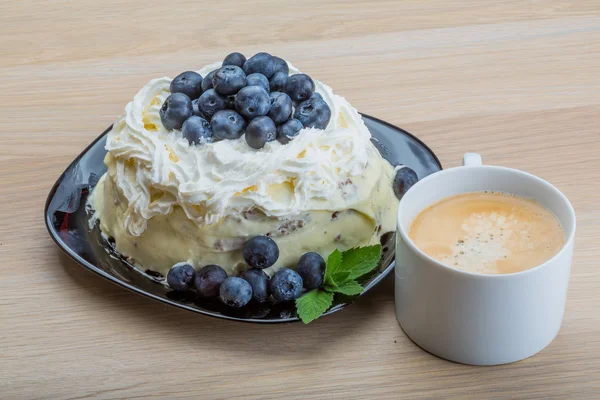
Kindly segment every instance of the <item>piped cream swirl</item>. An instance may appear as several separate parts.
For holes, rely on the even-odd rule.
[[[139,236],[146,229],[148,220],[157,215],[167,215],[177,206],[181,207],[189,219],[202,226],[218,223],[225,216],[238,214],[252,208],[260,209],[266,216],[282,218],[313,210],[341,210],[366,201],[377,181],[365,178],[365,171],[373,160],[383,160],[370,141],[371,136],[357,111],[343,98],[332,93],[331,87],[315,80],[316,90],[330,106],[332,113],[331,120],[325,130],[303,129],[293,141],[284,145],[274,140],[260,150],[251,149],[242,138],[195,146],[188,143],[179,130],[166,131],[160,120],[159,109],[169,94],[170,78],[165,77],[149,81],[127,106],[123,115],[117,119],[107,139],[106,148],[109,152],[106,161],[112,176],[129,203],[122,223],[129,234]],[[360,180],[360,190],[341,189],[353,180]],[[219,62],[198,70],[202,76],[219,67]],[[290,73],[298,73],[297,69],[290,65]]]

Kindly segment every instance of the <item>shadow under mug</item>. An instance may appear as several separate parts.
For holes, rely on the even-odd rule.
[[[525,172],[503,167],[481,165],[481,157],[475,153],[466,153],[463,162],[464,166],[444,170],[431,175],[418,182],[401,199],[398,211],[395,281],[395,298],[397,319],[405,333],[421,348],[444,359],[471,365],[495,365],[513,362],[532,356],[546,347],[556,336],[562,323],[573,251],[576,222],[574,210],[567,198],[556,188],[542,179]],[[411,223],[422,210],[441,199],[458,194],[486,190],[510,193],[536,201],[550,210],[559,220],[565,233],[565,244],[555,256],[537,267],[511,274],[484,274],[468,272],[446,266],[425,254],[407,237]]]

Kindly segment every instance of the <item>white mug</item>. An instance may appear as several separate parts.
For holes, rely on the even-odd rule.
[[[503,167],[482,165],[480,155],[468,152],[463,159],[463,166],[444,170],[426,177],[413,186],[400,201],[397,226],[395,298],[397,318],[403,330],[418,346],[435,355],[456,362],[474,365],[495,365],[513,362],[532,356],[549,345],[560,329],[564,312],[573,251],[576,222],[574,210],[567,198],[555,187],[540,178],[518,170]],[[458,194],[487,190],[504,192],[535,200],[547,208],[558,218],[565,232],[565,244],[555,256],[537,267],[512,274],[488,274],[472,273],[446,266],[422,252],[408,237],[409,226],[421,210],[444,198]]]

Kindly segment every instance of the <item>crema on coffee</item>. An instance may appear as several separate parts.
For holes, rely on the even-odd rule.
[[[448,266],[475,273],[494,274],[504,274],[518,272],[538,266],[553,257],[562,247],[565,241],[564,232],[558,220],[550,211],[535,201],[508,194],[493,192],[473,192],[448,197],[430,206],[421,212],[411,224],[409,236],[418,248],[433,258]]]

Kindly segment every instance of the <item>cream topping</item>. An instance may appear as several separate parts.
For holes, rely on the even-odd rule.
[[[332,113],[331,120],[325,130],[303,129],[296,138],[284,146],[275,140],[259,150],[251,149],[243,138],[200,145],[190,145],[179,130],[167,131],[160,122],[159,109],[169,94],[170,78],[165,77],[149,81],[126,107],[124,114],[117,119],[107,138],[106,148],[109,153],[106,162],[113,177],[129,203],[123,223],[125,228],[131,235],[138,236],[146,229],[148,220],[154,216],[170,214],[175,206],[181,207],[187,216],[199,226],[214,224],[225,216],[236,214],[251,208],[258,208],[267,216],[280,218],[312,210],[337,210],[347,208],[366,199],[375,183],[373,179],[363,179],[370,160],[382,158],[370,141],[371,136],[359,114],[344,98],[334,94],[329,86],[315,80],[316,90],[330,106]],[[361,190],[350,190],[346,185],[362,175]],[[202,76],[219,67],[220,62],[206,66],[199,71]],[[290,74],[299,72],[290,65]]]

